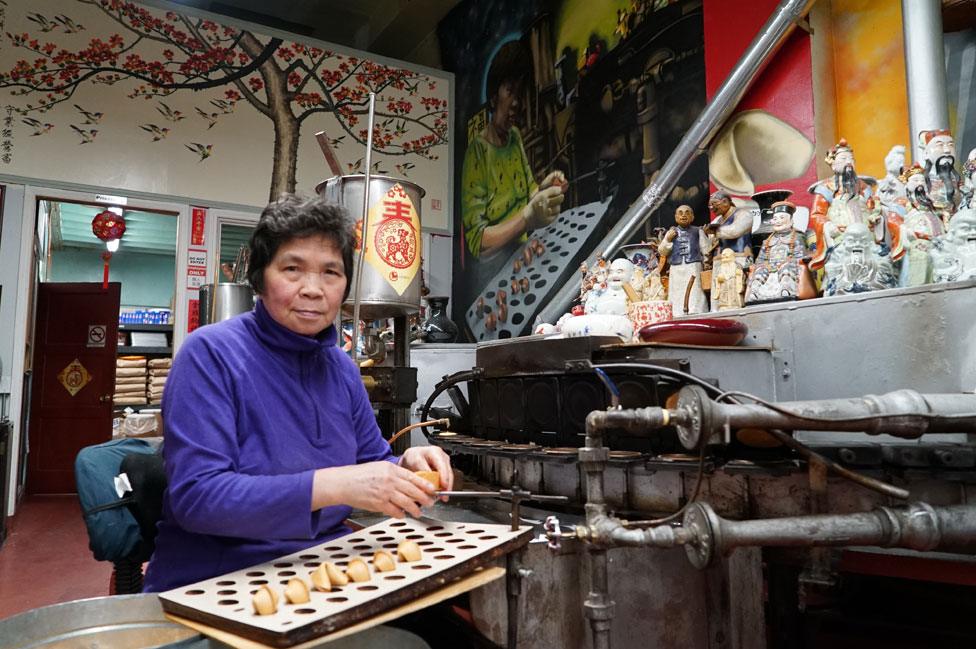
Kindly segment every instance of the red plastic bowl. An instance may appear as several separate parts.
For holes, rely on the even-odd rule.
[[[651,324],[644,327],[639,331],[639,337],[644,342],[714,346],[731,346],[739,344],[748,333],[748,327],[743,323],[735,320],[718,318],[702,318],[667,321]]]

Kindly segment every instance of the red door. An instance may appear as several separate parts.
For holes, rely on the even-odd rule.
[[[38,290],[30,421],[27,487],[30,494],[72,493],[76,491],[73,467],[77,452],[84,447],[110,440],[112,432],[112,397],[114,390],[121,283],[110,283],[105,290],[100,283],[40,283]]]

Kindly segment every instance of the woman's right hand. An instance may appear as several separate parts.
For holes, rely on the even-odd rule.
[[[342,504],[360,509],[382,513],[395,518],[402,518],[406,512],[415,517],[421,517],[420,507],[433,505],[435,498],[433,485],[412,472],[387,461],[379,461],[362,464],[316,470],[313,481],[312,510],[314,511],[326,506]]]

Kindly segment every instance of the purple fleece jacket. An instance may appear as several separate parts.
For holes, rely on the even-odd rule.
[[[334,326],[313,338],[294,333],[274,321],[259,300],[254,311],[220,323],[201,328],[188,337],[178,353],[169,374],[163,400],[165,435],[163,450],[168,483],[155,549],[143,584],[146,592],[167,590],[295,552],[349,532],[342,524],[351,508],[339,505],[311,512],[312,481],[315,469],[383,460],[397,461],[379,430],[357,367],[337,346]]]

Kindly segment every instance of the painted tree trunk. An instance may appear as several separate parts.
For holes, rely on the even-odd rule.
[[[267,105],[254,106],[273,121],[275,134],[274,155],[269,200],[274,201],[285,193],[293,193],[296,188],[296,177],[297,155],[300,132],[300,125],[291,108],[292,93],[288,90],[286,73],[278,67],[273,56],[260,66],[258,70],[262,78],[267,99]],[[255,37],[248,32],[244,32],[240,45],[249,56],[256,57],[264,48]]]

